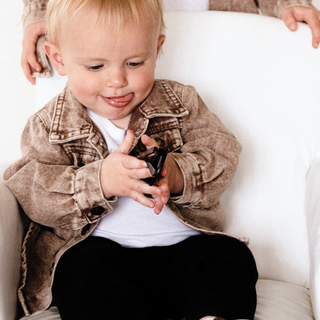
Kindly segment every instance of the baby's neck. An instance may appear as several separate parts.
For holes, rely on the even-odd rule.
[[[124,118],[115,120],[111,120],[109,119],[115,126],[121,129],[126,129],[128,127],[131,116],[131,114],[128,115]]]

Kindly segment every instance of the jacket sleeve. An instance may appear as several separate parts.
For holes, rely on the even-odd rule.
[[[23,0],[24,4],[23,21],[23,23],[24,29],[31,24],[45,19],[46,8],[47,6],[48,0]]]
[[[177,205],[187,207],[190,209],[200,209],[209,208],[218,204],[222,194],[229,186],[236,171],[241,150],[241,146],[232,133],[226,129],[217,116],[210,111],[192,87],[185,87],[182,94],[182,104],[189,110],[189,114],[185,119],[181,126],[181,134],[183,141],[183,145],[179,151],[171,154],[181,170],[184,178],[184,190],[182,196],[170,199]]]
[[[294,6],[304,6],[314,8],[311,0],[209,0],[209,10],[226,11],[238,12],[253,13],[259,13],[260,8],[261,13],[265,15],[272,16],[280,18],[280,15],[283,9]]]
[[[24,130],[21,143],[22,151],[22,158],[7,169],[4,174],[4,182],[16,197],[25,212],[31,220],[40,224],[50,227],[60,227],[71,228],[75,230],[79,229],[89,223],[93,223],[106,214],[112,209],[108,201],[104,198],[100,183],[100,167],[103,160],[99,160],[87,165],[80,167],[72,166],[71,161],[60,144],[49,144],[49,131],[39,117],[35,114],[28,122]]]
[[[311,0],[256,0],[259,5],[262,14],[270,16],[276,16],[274,17],[280,18],[281,13],[283,9],[294,6],[303,6],[307,7],[314,8],[314,7]]]
[[[249,13],[254,13],[258,14],[259,12],[257,5],[254,0],[209,0],[209,10],[222,11],[240,12]]]

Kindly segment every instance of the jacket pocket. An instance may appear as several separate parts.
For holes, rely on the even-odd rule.
[[[68,143],[65,143],[62,145],[64,149],[70,160],[71,165],[79,167],[89,164],[93,162],[101,159],[101,158],[96,149],[91,146],[87,141],[76,140]]]
[[[160,147],[166,147],[170,153],[179,150],[183,144],[183,140],[181,136],[180,127],[180,118],[157,118],[157,122],[151,120],[147,131],[146,132],[147,135],[154,139],[159,143],[161,143]]]

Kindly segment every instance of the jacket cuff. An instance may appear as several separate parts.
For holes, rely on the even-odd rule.
[[[75,179],[75,199],[82,211],[86,217],[89,223],[93,223],[100,219],[103,216],[113,210],[109,202],[105,198],[101,187],[100,178],[100,173],[101,165],[103,160],[101,160],[85,166],[78,170]]]
[[[175,160],[183,175],[184,181],[184,189],[182,195],[178,196],[170,197],[170,201],[174,203],[174,204],[195,207],[200,203],[202,198],[201,183],[201,172],[199,168],[198,164],[195,158],[190,154],[170,153],[171,157]]]
[[[286,8],[292,7],[295,6],[300,6],[312,8],[315,8],[309,0],[278,0],[278,1],[275,8],[275,16],[278,18],[280,18],[282,11]]]

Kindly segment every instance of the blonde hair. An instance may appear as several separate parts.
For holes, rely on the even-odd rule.
[[[164,33],[165,26],[163,18],[162,4],[162,0],[49,0],[46,12],[46,21],[47,37],[48,41],[58,44],[66,22],[68,22],[78,14],[83,12],[92,14],[93,20],[93,25],[101,21],[106,23],[107,27],[111,27],[118,32],[122,29],[125,24],[132,23],[139,25],[140,21],[144,18],[143,14],[145,13],[153,18],[158,35]]]

